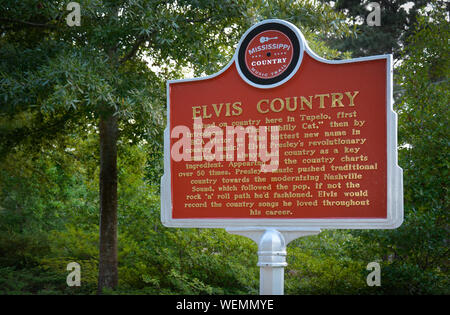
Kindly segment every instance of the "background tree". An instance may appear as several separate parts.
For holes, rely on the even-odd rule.
[[[116,288],[118,281],[117,238],[118,179],[117,158],[118,144],[130,142],[139,143],[146,141],[157,153],[161,138],[165,97],[164,80],[181,76],[182,68],[191,68],[198,75],[216,71],[230,59],[235,45],[243,32],[253,23],[265,18],[276,17],[286,19],[295,23],[311,35],[318,30],[330,32],[344,32],[346,28],[341,19],[329,6],[314,4],[307,1],[292,2],[242,1],[229,0],[171,1],[146,0],[132,1],[78,1],[81,9],[81,25],[69,27],[66,23],[66,1],[23,1],[1,0],[0,5],[0,103],[0,147],[2,160],[19,151],[44,152],[50,147],[58,146],[65,151],[64,142],[68,135],[84,136],[99,133],[99,158],[100,224],[98,293],[105,288]]]
[[[413,34],[407,39],[400,55],[402,62],[397,69],[398,100],[394,106],[399,118],[399,164],[403,168],[404,180],[404,197],[405,217],[403,225],[398,230],[386,231],[363,231],[354,234],[360,236],[365,248],[364,256],[370,252],[382,262],[383,281],[381,291],[387,294],[448,294],[449,287],[448,274],[449,201],[448,196],[449,153],[448,149],[449,121],[448,103],[450,98],[449,87],[450,65],[448,39],[450,35],[449,18],[446,7],[436,2],[426,10],[421,11]]]
[[[335,13],[332,8],[307,1],[104,1],[81,1],[81,27],[69,27],[65,21],[67,3],[62,1],[0,1],[0,294],[24,293],[91,294],[96,292],[146,294],[258,294],[258,269],[256,262],[256,245],[246,238],[230,235],[220,229],[168,229],[160,224],[159,178],[162,174],[161,132],[164,126],[165,80],[190,75],[212,74],[227,64],[241,35],[252,24],[265,18],[285,18],[302,28],[312,49],[327,59],[348,58],[348,54],[327,47],[320,38],[349,34],[344,15]],[[286,294],[387,294],[448,293],[448,90],[448,13],[442,1],[430,1],[427,9],[417,10],[417,24],[411,25],[412,32],[402,43],[395,76],[397,101],[394,108],[399,114],[399,163],[404,171],[405,221],[399,229],[388,231],[325,231],[314,237],[302,238],[289,244],[285,282]],[[99,275],[100,212],[100,128],[103,120],[103,137],[117,152],[117,273],[112,269],[107,282],[98,282],[99,276],[108,275],[103,268]],[[82,287],[69,289],[66,284],[66,264],[73,261],[79,262],[82,269]],[[366,287],[366,266],[371,260],[381,263],[382,287]],[[107,287],[117,280],[116,273],[119,280],[114,292]],[[114,167],[114,153],[109,164]]]
[[[351,51],[353,57],[357,57],[384,54],[393,54],[395,59],[399,58],[402,50],[406,43],[408,37],[414,33],[418,16],[423,9],[432,3],[445,6],[448,1],[434,0],[418,0],[414,1],[404,0],[382,0],[378,1],[364,0],[357,1],[347,0],[339,0],[335,1],[323,0],[323,2],[334,3],[335,8],[346,15],[348,23],[350,23],[354,26],[356,36],[342,38],[335,36],[328,37],[327,42],[330,46],[341,51]],[[367,24],[367,18],[369,14],[374,8],[369,9],[368,4],[375,1],[380,7],[381,26],[371,26]]]

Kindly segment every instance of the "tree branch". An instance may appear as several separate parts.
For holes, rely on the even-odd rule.
[[[55,28],[55,25],[49,24],[38,23],[34,22],[26,21],[21,20],[4,18],[0,18],[0,22],[12,23],[25,25],[35,27],[51,28]]]
[[[207,17],[199,19],[186,19],[185,22],[190,23],[204,23],[210,21],[212,18],[212,16],[208,17]]]
[[[119,60],[119,63],[122,64],[124,63],[135,56],[140,47],[145,41],[149,40],[150,36],[139,36],[136,41],[133,45],[131,49],[123,58]]]
[[[131,49],[123,58],[119,60],[119,64],[123,64],[124,63],[135,56],[140,47],[145,41],[150,40],[151,36],[156,32],[153,32],[147,35],[138,37],[137,38]],[[183,21],[186,23],[204,23],[211,20],[213,16],[197,19],[187,19]]]

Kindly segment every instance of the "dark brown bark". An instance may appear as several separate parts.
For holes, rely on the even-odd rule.
[[[99,266],[98,293],[101,294],[104,288],[108,288],[112,289],[116,287],[118,282],[117,236],[117,150],[118,130],[117,117],[111,116],[107,117],[101,117],[99,125],[100,141],[100,177],[99,181],[100,191],[100,233],[99,256]]]

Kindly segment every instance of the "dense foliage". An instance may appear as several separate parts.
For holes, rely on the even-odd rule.
[[[339,0],[335,1],[329,0],[322,0],[323,2],[334,3],[337,11],[345,12],[347,23],[351,24],[357,36],[343,38],[333,35],[326,38],[328,44],[337,49],[345,51],[351,51],[353,56],[358,57],[363,56],[383,54],[393,54],[395,60],[402,54],[402,50],[407,43],[408,39],[415,31],[418,24],[417,19],[422,15],[425,8],[432,6],[448,6],[448,1],[442,0],[417,0],[413,1],[405,0],[380,0],[376,1],[368,0]],[[379,10],[379,25],[368,25],[367,19],[371,20],[373,15],[377,13],[375,10]]]
[[[343,57],[343,53],[328,48],[317,40],[320,33],[348,34],[348,29],[339,23],[343,18],[328,6],[316,7],[308,2],[274,1],[256,1],[251,5],[245,1],[175,1],[165,7],[161,1],[110,1],[108,6],[101,1],[79,1],[84,9],[81,29],[65,27],[65,2],[1,1],[0,28],[0,294],[94,294],[97,289],[99,250],[99,155],[97,119],[103,109],[111,107],[120,118],[118,149],[118,238],[119,284],[112,294],[257,294],[259,284],[256,245],[246,238],[231,235],[220,229],[168,229],[160,224],[159,178],[162,174],[161,132],[164,125],[165,79],[183,76],[188,67],[197,75],[215,72],[227,62],[241,33],[255,21],[270,17],[285,18],[302,28],[314,50],[329,59]],[[422,12],[401,53],[402,59],[395,82],[401,87],[395,108],[399,116],[399,164],[404,170],[405,222],[399,229],[390,231],[325,231],[318,235],[294,241],[289,245],[285,284],[286,294],[448,294],[448,178],[449,24],[446,10],[435,6],[431,12]],[[381,264],[381,287],[368,287],[366,265],[374,260]],[[81,265],[81,287],[68,287],[66,265],[74,261]],[[114,55],[108,55],[108,44],[115,40],[120,42]],[[146,42],[138,50],[133,48],[137,40]],[[122,15],[108,15],[123,6]],[[132,51],[139,58],[127,58]],[[147,68],[147,61],[159,68]],[[193,44],[194,52],[187,50]]]

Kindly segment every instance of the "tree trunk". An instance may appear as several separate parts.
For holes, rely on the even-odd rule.
[[[108,288],[112,289],[116,287],[118,282],[117,236],[117,151],[118,129],[117,117],[111,116],[107,117],[100,117],[99,129],[100,135],[100,176],[99,180],[100,192],[100,233],[99,256],[99,265],[98,294],[101,294],[104,288]]]

